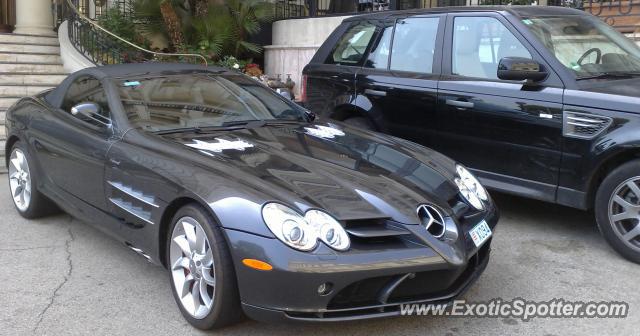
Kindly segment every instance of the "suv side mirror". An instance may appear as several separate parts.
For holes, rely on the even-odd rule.
[[[111,126],[111,120],[105,117],[100,114],[101,108],[98,104],[91,102],[86,102],[75,105],[71,109],[71,114],[76,117],[82,120],[90,123],[96,126],[103,127],[107,128]]]
[[[519,57],[504,57],[499,62],[497,72],[497,78],[504,80],[513,80],[520,81],[525,80],[535,82],[543,80],[547,77],[548,73],[542,69],[542,67],[538,62],[531,59]]]

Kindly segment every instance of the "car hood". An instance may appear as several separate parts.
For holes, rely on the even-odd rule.
[[[600,80],[589,82],[582,82],[579,90],[566,90],[564,100],[565,104],[629,112],[638,113],[640,105],[640,78],[632,78],[630,79],[606,80]]]
[[[340,220],[375,218],[391,218],[404,223],[419,223],[415,208],[422,203],[433,203],[448,211],[448,202],[459,192],[453,181],[456,163],[441,154],[409,142],[381,134],[359,130],[340,123],[319,123],[278,126],[265,126],[256,128],[203,134],[183,133],[162,136],[177,145],[185,146],[201,163],[203,156],[219,170],[221,166],[232,176],[237,177],[238,182],[252,187],[276,201],[280,201],[301,209],[310,208],[323,208]]]

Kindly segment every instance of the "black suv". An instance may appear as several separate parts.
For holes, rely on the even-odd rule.
[[[319,115],[387,133],[425,145],[448,155],[472,168],[486,186],[495,190],[583,209],[594,209],[600,231],[617,252],[636,263],[640,260],[640,47],[597,18],[581,11],[555,7],[509,7],[466,7],[379,13],[347,18],[330,36],[303,71],[303,99],[307,107]]]

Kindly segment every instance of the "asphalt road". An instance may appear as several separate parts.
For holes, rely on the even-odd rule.
[[[640,315],[640,267],[622,259],[611,250],[601,238],[590,214],[554,205],[503,195],[493,195],[503,214],[494,238],[492,260],[477,284],[465,296],[474,301],[501,298],[507,300],[520,297],[530,300],[549,300],[553,298],[587,301],[615,300],[628,302],[630,306],[629,318],[621,319],[535,319],[526,322],[510,318],[399,317],[390,319],[319,325],[272,325],[249,321],[211,334],[238,335],[324,335],[328,334],[371,335],[606,335],[637,334]],[[147,262],[133,252],[84,223],[64,215],[31,221],[20,218],[10,199],[5,175],[0,175],[0,184],[0,335],[126,335],[172,335],[201,334],[183,320],[170,293],[168,272]]]

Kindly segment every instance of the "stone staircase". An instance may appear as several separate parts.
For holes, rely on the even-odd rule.
[[[35,94],[41,91],[55,86],[61,82],[66,76],[60,56],[60,49],[57,36],[26,35],[16,34],[0,34],[0,173],[6,172],[4,151],[6,139],[5,119],[7,109],[20,98]]]

